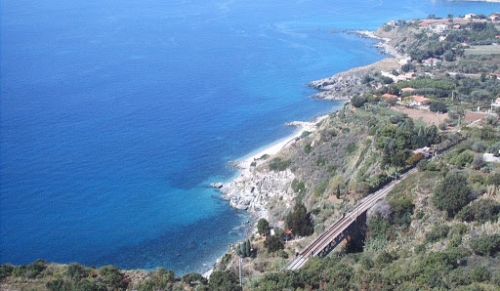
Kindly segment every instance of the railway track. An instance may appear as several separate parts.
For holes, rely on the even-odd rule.
[[[398,180],[394,180],[383,188],[364,198],[360,201],[339,219],[332,224],[326,231],[321,234],[297,255],[295,259],[286,266],[286,270],[296,270],[300,268],[313,256],[317,256],[334,241],[343,235],[344,232],[356,221],[358,217],[369,209],[378,201],[384,197],[402,180],[408,176],[418,171],[414,168],[409,171],[401,175]]]

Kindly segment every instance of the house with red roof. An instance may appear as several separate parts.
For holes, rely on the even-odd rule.
[[[420,106],[427,105],[429,103],[431,99],[427,98],[423,96],[415,95],[416,96],[412,96],[413,101],[411,105],[416,106]]]

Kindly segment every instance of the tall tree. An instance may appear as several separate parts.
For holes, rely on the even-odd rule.
[[[288,228],[295,234],[301,236],[306,236],[311,235],[314,231],[314,229],[311,217],[306,208],[302,203],[295,204],[295,206],[293,211],[286,216],[285,222]]]

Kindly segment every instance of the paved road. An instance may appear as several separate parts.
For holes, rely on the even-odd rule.
[[[378,201],[387,195],[398,183],[409,175],[416,172],[416,167],[406,173],[401,175],[399,179],[395,180],[376,192],[364,198],[352,208],[342,217],[334,223],[324,232],[320,235],[312,242],[291,262],[286,267],[287,270],[296,270],[302,267],[308,260],[312,256],[316,256],[322,250],[343,233],[358,217],[369,209]]]

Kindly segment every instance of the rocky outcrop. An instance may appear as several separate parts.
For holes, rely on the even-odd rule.
[[[314,98],[329,100],[349,100],[354,96],[362,94],[373,88],[363,82],[364,77],[368,75],[372,76],[381,71],[382,70],[389,71],[401,67],[396,58],[388,58],[367,66],[359,67],[343,72],[334,75],[330,77],[311,82],[307,85],[320,91],[322,91],[311,96]]]
[[[335,75],[331,77],[311,82],[308,85],[313,88],[322,91],[311,96],[314,98],[329,100],[348,100],[356,94],[360,93],[367,88],[362,83],[362,79],[365,74],[344,72]]]
[[[220,190],[223,194],[223,198],[229,200],[231,205],[238,209],[246,210],[259,217],[266,217],[268,208],[267,203],[274,197],[278,197],[288,204],[292,205],[294,194],[290,187],[291,183],[296,176],[288,169],[280,172],[270,171],[266,169],[245,169],[237,178],[230,182],[225,184]]]
[[[219,189],[223,187],[223,183],[219,182],[215,182],[217,183],[210,183],[210,186],[213,188]]]

